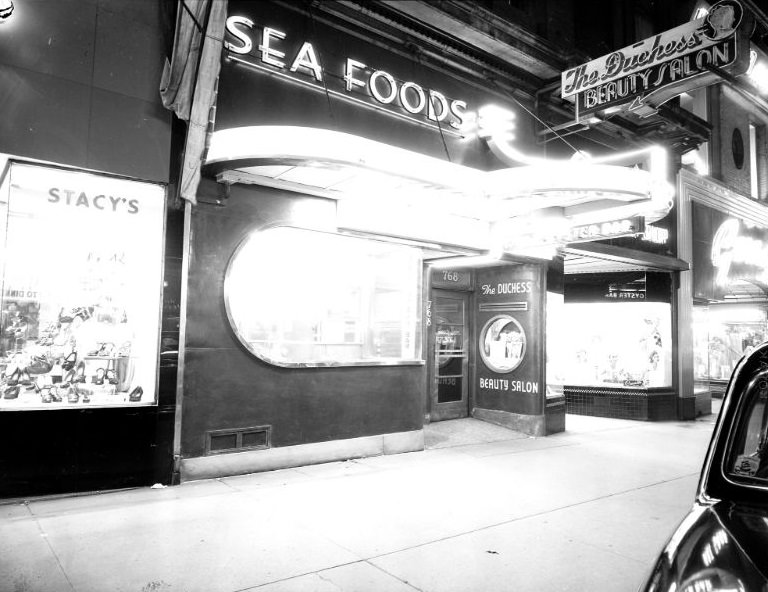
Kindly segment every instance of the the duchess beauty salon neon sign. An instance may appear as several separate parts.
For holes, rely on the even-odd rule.
[[[460,129],[466,118],[467,103],[462,100],[448,98],[438,91],[424,88],[415,82],[400,82],[391,74],[385,70],[369,68],[365,63],[348,57],[344,63],[342,77],[346,94],[365,90],[380,105],[400,107],[413,116],[423,116],[435,123],[446,122],[454,129]],[[312,43],[304,41],[296,52],[289,56],[281,44],[287,37],[287,33],[266,25],[261,28],[261,40],[256,47],[259,62],[269,68],[308,75],[318,83],[323,83],[324,70]],[[232,16],[226,20],[226,31],[232,39],[224,42],[225,49],[239,56],[254,55],[254,42],[252,35],[256,25],[251,19],[243,16]],[[260,66],[260,64],[240,59],[250,66]]]

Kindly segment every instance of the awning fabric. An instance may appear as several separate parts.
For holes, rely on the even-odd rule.
[[[219,74],[227,7],[227,0],[181,0],[179,4],[173,52],[170,63],[166,63],[161,82],[160,93],[164,106],[176,113],[179,118],[189,122],[186,139],[179,186],[180,197],[195,203],[210,116],[216,97],[216,81]]]

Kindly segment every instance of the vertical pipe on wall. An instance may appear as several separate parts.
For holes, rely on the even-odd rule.
[[[186,336],[188,293],[189,265],[191,254],[191,227],[192,205],[190,201],[185,200],[183,236],[183,245],[180,294],[180,311],[179,344],[177,378],[176,389],[176,400],[174,424],[173,449],[173,469],[172,484],[180,484],[181,440],[182,418],[184,391],[185,359],[186,349]]]
[[[695,405],[683,405],[684,400],[694,398],[693,371],[693,274],[692,270],[679,272],[679,288],[676,292],[677,320],[675,327],[677,334],[678,404],[680,419],[691,419],[695,417]],[[678,204],[677,227],[677,248],[678,258],[691,262],[693,254],[692,229],[692,215],[691,200],[688,190],[688,184],[684,183],[683,174],[678,174],[677,183]],[[691,410],[693,415],[689,418]]]

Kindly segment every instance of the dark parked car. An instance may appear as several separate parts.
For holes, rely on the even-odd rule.
[[[731,376],[700,478],[697,496],[693,507],[672,536],[657,560],[647,580],[640,590],[646,592],[768,592],[768,343],[764,343],[741,360]]]

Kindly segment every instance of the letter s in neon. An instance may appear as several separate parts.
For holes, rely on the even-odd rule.
[[[253,49],[253,44],[247,32],[238,28],[238,26],[253,28],[254,24],[251,20],[245,17],[237,16],[231,16],[226,21],[226,30],[242,44],[240,46],[227,41],[224,42],[224,47],[231,52],[241,54],[247,54]]]

